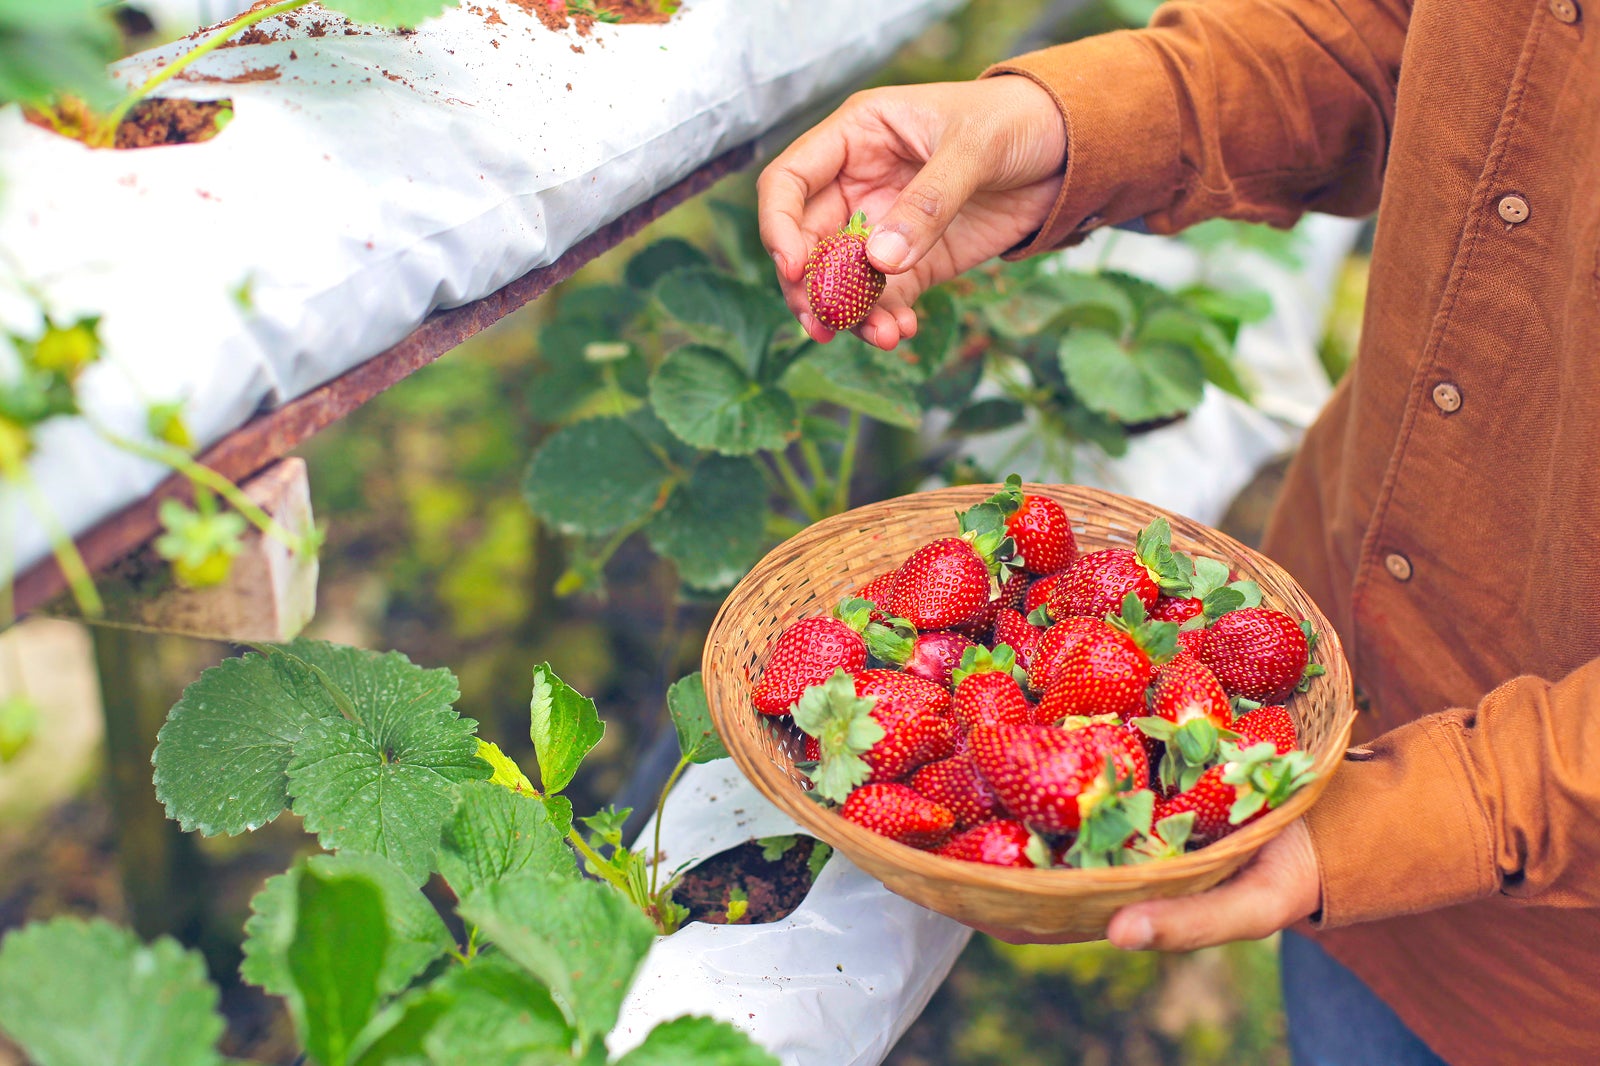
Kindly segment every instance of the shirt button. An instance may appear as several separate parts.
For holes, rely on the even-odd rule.
[[[1579,16],[1579,8],[1577,3],[1572,0],[1550,0],[1549,9],[1558,21],[1568,24],[1575,23]]]
[[[1527,201],[1519,195],[1506,195],[1500,199],[1497,210],[1500,216],[1506,223],[1514,225],[1525,221],[1529,216],[1530,210]]]
[[[1390,553],[1384,560],[1385,568],[1395,580],[1403,582],[1409,580],[1412,575],[1412,565],[1404,555],[1397,553]]]
[[[1432,392],[1432,398],[1438,409],[1445,413],[1453,413],[1460,408],[1462,401],[1460,390],[1455,384],[1444,382],[1435,386]]]

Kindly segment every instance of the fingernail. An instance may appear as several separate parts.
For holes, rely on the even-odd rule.
[[[870,257],[885,269],[897,269],[902,265],[909,252],[909,244],[905,236],[895,230],[878,230],[869,238],[867,248]]]
[[[771,255],[776,265],[780,275],[787,278],[789,273],[786,259],[780,252],[772,252]]]
[[[1136,915],[1123,923],[1122,935],[1119,939],[1117,946],[1129,951],[1144,950],[1150,946],[1154,938],[1154,930],[1150,919],[1142,915]]]
[[[815,320],[812,314],[808,312],[801,312],[799,316],[799,321],[802,327],[807,336],[815,340],[816,327]]]

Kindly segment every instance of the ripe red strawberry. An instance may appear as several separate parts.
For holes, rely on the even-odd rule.
[[[1062,576],[1062,572],[1057,572],[1037,579],[1029,585],[1025,596],[1022,612],[1025,616],[1031,616],[1038,608],[1047,606],[1052,591]]]
[[[1201,614],[1203,610],[1203,601],[1198,597],[1186,597],[1161,595],[1150,609],[1149,616],[1152,620],[1168,621],[1180,624]]]
[[[1156,820],[1191,811],[1196,813],[1191,837],[1200,842],[1211,842],[1276,808],[1315,777],[1311,756],[1301,751],[1278,756],[1267,742],[1243,748],[1224,742],[1221,749],[1224,762],[1205,771],[1190,788],[1158,806]]]
[[[837,668],[852,672],[864,668],[867,657],[867,646],[859,632],[839,619],[832,617],[814,617],[799,621],[784,630],[775,642],[752,693],[752,702],[758,711],[767,715],[787,714],[808,686],[825,681]]]
[[[1061,665],[1068,653],[1082,640],[1110,629],[1109,624],[1097,618],[1069,617],[1053,624],[1043,631],[1034,650],[1028,666],[1028,686],[1035,692],[1046,691],[1059,674]]]
[[[1207,631],[1203,628],[1199,628],[1187,630],[1180,628],[1177,639],[1181,650],[1199,658],[1201,648],[1205,641]]]
[[[1216,675],[1229,694],[1264,703],[1282,702],[1311,677],[1323,672],[1322,667],[1308,665],[1311,641],[1308,627],[1282,612],[1264,607],[1250,607],[1227,612],[1206,628],[1206,639],[1197,655]]]
[[[1077,547],[1067,512],[1057,501],[1042,495],[1022,494],[1019,508],[1006,518],[1006,528],[1014,541],[1024,567],[1029,573],[1040,575],[1056,573],[1069,567],[1077,556]]]
[[[1045,631],[1027,622],[1020,612],[1003,607],[996,615],[993,631],[993,641],[995,645],[1004,643],[1013,649],[1017,665],[1027,670],[1034,651],[1040,642]]]
[[[1080,557],[1067,570],[1050,594],[1048,609],[1052,618],[1058,620],[1071,615],[1098,617],[1119,613],[1128,593],[1136,594],[1147,612],[1155,604],[1163,591],[1188,596],[1194,574],[1194,563],[1171,549],[1170,527],[1164,519],[1157,519],[1138,534],[1134,549],[1109,548]]]
[[[949,809],[953,814],[958,828],[974,825],[1004,815],[999,799],[981,774],[969,753],[962,753],[922,766],[912,774],[906,783],[925,797]]]
[[[942,843],[948,836],[954,824],[954,815],[946,808],[933,802],[907,786],[894,783],[865,784],[851,792],[839,812],[843,817],[880,835],[916,848],[930,848]]]
[[[971,639],[958,633],[950,632],[921,633],[913,642],[911,654],[902,667],[908,673],[934,682],[942,686],[952,685],[952,673],[960,663],[965,652],[977,646]]]
[[[1000,590],[994,599],[998,606],[1020,611],[1023,607],[1029,590],[1033,582],[1032,575],[1022,570],[1016,570],[1002,580]]]
[[[821,747],[819,738],[806,734],[803,738],[803,750],[802,757],[804,761],[815,763],[821,759]]]
[[[804,267],[804,279],[812,313],[829,328],[840,331],[851,329],[861,322],[884,292],[886,276],[872,266],[866,254],[866,244],[871,228],[867,226],[864,212],[858,210],[836,234],[824,238],[811,250]]]
[[[901,565],[895,600],[903,616],[919,630],[945,629],[966,620],[988,603],[991,582],[989,568],[970,543],[959,537],[947,537],[935,541],[917,550]]]
[[[1138,728],[1151,738],[1165,743],[1164,754],[1159,766],[1159,782],[1168,790],[1183,790],[1191,787],[1202,772],[1217,761],[1221,730],[1232,729],[1233,717],[1232,707],[1221,685],[1208,668],[1190,654],[1182,653],[1157,668],[1149,694],[1150,716],[1133,720]]]
[[[872,781],[898,780],[923,763],[948,757],[955,749],[955,728],[949,717],[950,692],[940,685],[896,670],[873,669],[861,671],[853,677],[856,697],[874,700],[870,716],[884,728],[885,736],[862,755],[872,772]]]
[[[968,731],[981,724],[1026,724],[1035,721],[1033,708],[1010,672],[1015,660],[1014,654],[1008,645],[1001,644],[993,651],[981,648],[970,649],[953,675],[952,714],[958,726]]]
[[[978,726],[969,736],[973,760],[1004,806],[1022,820],[1048,833],[1076,831],[1104,800],[1125,789],[1120,785],[1128,779],[1136,779],[1142,758],[1134,760],[1125,741],[1113,737],[1118,728],[1098,725],[1067,731],[1051,726],[1029,725],[1021,726]],[[1106,780],[1108,761],[1117,769],[1118,784]]]
[[[997,597],[984,604],[973,614],[964,620],[951,626],[950,631],[966,637],[975,642],[985,640],[992,631],[994,620],[1002,605]]]
[[[1287,754],[1298,746],[1298,738],[1295,724],[1285,707],[1278,705],[1269,705],[1250,710],[1234,721],[1232,729],[1241,736],[1241,747],[1265,742],[1272,743],[1278,755]]]
[[[1153,669],[1149,656],[1131,636],[1108,625],[1105,629],[1092,632],[1079,641],[1062,657],[1054,679],[1041,697],[1038,713],[1043,720],[1057,720],[1069,715],[1115,714],[1125,717],[1138,715],[1144,708],[1145,694]]]
[[[1032,836],[1024,824],[1016,819],[996,819],[973,827],[954,837],[935,851],[941,856],[964,861],[1025,868],[1031,868],[1035,865],[1026,853]]]
[[[894,593],[897,586],[899,574],[897,569],[882,573],[857,589],[853,595],[872,603],[884,617],[894,616],[898,613],[894,604]],[[880,622],[883,618],[874,618]]]
[[[1218,729],[1231,729],[1233,722],[1232,707],[1222,686],[1213,673],[1195,657],[1181,653],[1157,668],[1150,693],[1149,705],[1152,714],[1181,727],[1194,719],[1205,719]]]

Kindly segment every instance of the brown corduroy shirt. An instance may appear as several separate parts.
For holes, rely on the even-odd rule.
[[[1096,37],[1024,56],[987,72],[1027,75],[1051,93],[1062,110],[1069,142],[1063,190],[1045,226],[1021,254],[1068,244],[1095,227],[1142,217],[1160,233],[1215,216],[1288,224],[1306,210],[1378,215],[1360,357],[1303,443],[1265,544],[1320,604],[1341,634],[1364,700],[1356,731],[1375,757],[1346,762],[1307,818],[1322,871],[1320,939],[1451,1063],[1600,1063],[1600,0],[1218,0],[1166,4],[1147,30]]]

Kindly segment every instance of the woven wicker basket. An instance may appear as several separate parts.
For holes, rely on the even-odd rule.
[[[1354,718],[1351,678],[1337,635],[1311,599],[1272,561],[1219,532],[1127,497],[1079,486],[1027,485],[1025,491],[1052,496],[1072,515],[1080,551],[1132,545],[1137,531],[1159,515],[1168,518],[1177,549],[1224,560],[1261,586],[1265,604],[1310,621],[1319,635],[1313,658],[1328,671],[1288,704],[1304,748],[1314,756],[1317,778],[1285,805],[1219,841],[1175,859],[1138,866],[1091,870],[1006,868],[952,860],[895,843],[843,819],[806,796],[803,777],[792,767],[802,739],[787,719],[775,720],[754,712],[749,693],[773,641],[786,626],[800,618],[827,613],[846,593],[899,563],[928,540],[956,532],[955,512],[989,497],[999,485],[947,488],[875,503],[819,522],[775,548],[732,590],[711,627],[703,656],[703,673],[713,720],[732,757],[761,792],[815,836],[829,843],[898,894],[963,922],[1061,940],[1102,939],[1109,918],[1121,906],[1143,899],[1191,894],[1219,883],[1313,803],[1342,759]]]

